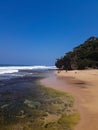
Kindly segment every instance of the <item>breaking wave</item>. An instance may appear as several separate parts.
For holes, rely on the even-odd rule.
[[[1,66],[0,69],[0,75],[2,74],[11,73],[15,73],[20,71],[18,70],[53,70],[57,68],[54,66]]]

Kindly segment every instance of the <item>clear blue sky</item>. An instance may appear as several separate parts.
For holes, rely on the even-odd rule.
[[[39,65],[54,65],[55,59],[61,56],[62,56],[76,46],[82,43],[91,36],[98,36],[98,0],[0,0],[0,64],[18,64]]]

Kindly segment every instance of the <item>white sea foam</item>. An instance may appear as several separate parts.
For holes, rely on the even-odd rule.
[[[46,70],[51,69],[52,70],[57,68],[54,66],[3,66],[1,67],[0,68],[0,74],[10,73],[14,73],[19,71],[20,70],[40,70],[38,69],[42,70]]]

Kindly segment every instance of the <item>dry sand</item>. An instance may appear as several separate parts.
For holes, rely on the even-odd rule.
[[[79,123],[76,127],[75,130],[98,130],[98,70],[80,70],[82,71],[77,70],[75,71],[69,71],[67,72],[63,71],[59,73],[55,72],[56,73],[50,73],[48,77],[42,80],[41,83],[48,87],[50,87],[64,92],[68,92],[73,95],[76,99],[75,106],[75,108],[79,110],[81,118],[80,122]]]

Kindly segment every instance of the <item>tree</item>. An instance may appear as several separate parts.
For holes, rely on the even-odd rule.
[[[92,37],[88,38],[83,44],[81,44],[73,49],[74,50],[67,53],[62,57],[58,59],[57,59],[55,64],[57,68],[61,69],[61,68],[66,70],[77,69],[84,69],[88,67],[94,68],[98,68],[98,38],[94,37]]]

